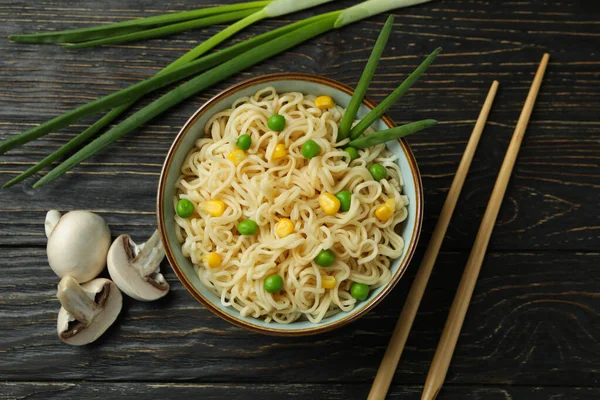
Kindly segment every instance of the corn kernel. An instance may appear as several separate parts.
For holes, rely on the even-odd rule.
[[[292,221],[287,218],[283,218],[279,220],[275,226],[275,231],[277,235],[279,238],[283,238],[293,233],[294,229],[294,225]]]
[[[320,109],[326,109],[334,107],[335,104],[333,100],[330,96],[320,96],[315,99],[315,106]]]
[[[232,162],[235,166],[238,166],[246,157],[246,155],[244,151],[240,149],[235,149],[237,150],[232,151],[227,157],[228,160]]]
[[[275,160],[280,159],[286,156],[287,154],[287,152],[285,146],[282,144],[277,144],[272,154],[271,160]]]
[[[226,206],[224,202],[219,200],[211,200],[204,203],[204,208],[206,212],[210,215],[215,217],[219,217],[222,216],[225,210]]]
[[[318,199],[319,204],[323,210],[326,214],[331,215],[336,214],[340,208],[341,204],[339,199],[333,195],[329,193],[321,193]]]
[[[212,268],[216,268],[219,267],[222,261],[222,257],[220,254],[213,252],[209,253],[207,253],[204,257],[204,261],[208,267]]]
[[[337,281],[335,277],[333,276],[326,275],[322,275],[321,278],[321,287],[325,289],[331,289],[335,288]]]
[[[387,200],[386,200],[385,204],[378,206],[375,211],[375,214],[378,219],[384,222],[388,220],[393,216],[395,209],[395,200],[393,199],[389,199]]]

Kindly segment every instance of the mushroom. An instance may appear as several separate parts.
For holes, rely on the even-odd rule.
[[[47,249],[48,262],[55,273],[62,278],[69,275],[79,283],[86,282],[96,277],[103,269],[106,264],[106,257],[110,244],[110,230],[103,218],[93,213],[85,211],[71,211],[61,217],[59,211],[51,210],[46,214],[45,229],[48,238]]]
[[[136,300],[145,301],[153,301],[165,296],[169,290],[169,285],[160,271],[160,263],[166,255],[157,230],[148,241],[140,245],[136,245],[129,235],[121,235],[113,242],[108,253],[107,264],[110,275],[116,285],[125,293]]]
[[[102,278],[98,278],[81,285],[71,276],[64,276],[58,286],[57,296],[62,306],[58,314],[57,327],[58,337],[64,342],[71,345],[83,345],[93,342],[98,338],[113,324],[122,309],[122,295],[118,288],[112,281]]]

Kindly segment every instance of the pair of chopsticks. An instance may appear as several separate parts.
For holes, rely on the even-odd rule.
[[[542,58],[518,121],[499,173],[451,308],[424,385],[422,400],[432,400],[436,398],[443,384],[475,286],[493,229],[535,102],[550,55],[546,53]],[[495,80],[492,84],[462,158],[422,261],[409,293],[374,381],[368,397],[369,400],[384,399],[386,395],[407,339],[451,218],[498,88],[499,83]]]

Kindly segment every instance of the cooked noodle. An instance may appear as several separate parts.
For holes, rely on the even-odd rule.
[[[402,177],[394,155],[381,145],[359,151],[359,158],[348,164],[343,149],[335,146],[339,123],[344,110],[338,106],[324,110],[315,107],[315,96],[295,92],[281,94],[271,87],[258,91],[254,96],[240,98],[228,109],[212,116],[205,126],[206,137],[197,140],[184,162],[174,201],[189,199],[197,210],[192,217],[185,219],[175,215],[183,254],[191,258],[201,282],[219,296],[223,305],[234,307],[243,315],[281,323],[289,323],[304,317],[315,324],[336,313],[353,309],[358,301],[349,293],[352,282],[364,283],[372,289],[387,283],[391,279],[390,260],[401,256],[404,240],[393,229],[407,217],[408,197],[401,195]],[[335,193],[345,189],[352,193],[350,211],[327,215],[316,200],[321,192]],[[236,167],[226,156],[236,148],[236,139],[243,134],[249,134],[253,141],[246,158]],[[394,216],[384,223],[374,216],[374,209],[390,198],[396,201]],[[278,273],[284,280],[283,289],[277,293],[268,293],[263,287],[265,278]],[[210,216],[203,208],[204,202],[217,199],[223,201],[227,208],[221,217]],[[258,234],[244,237],[237,232],[236,225],[246,219],[253,219],[259,226]],[[280,239],[275,233],[275,226],[280,218],[289,218],[294,224],[294,233]],[[321,147],[320,155],[309,160],[302,156],[301,145],[308,139],[316,141]],[[335,262],[329,267],[318,266],[313,260],[322,249],[330,249],[336,254]],[[285,116],[286,126],[282,132],[273,132],[267,126],[268,117],[276,113]],[[372,179],[367,167],[375,162],[387,167],[388,177],[378,182]],[[222,255],[222,262],[218,268],[209,268],[203,261],[204,254],[216,252]],[[271,160],[276,144],[283,144],[288,153],[283,159]],[[321,288],[324,274],[335,276],[337,284],[331,289]]]

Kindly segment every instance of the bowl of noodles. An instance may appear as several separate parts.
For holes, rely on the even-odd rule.
[[[292,336],[320,333],[345,325],[361,317],[382,300],[402,277],[415,251],[421,228],[423,208],[423,191],[418,167],[408,143],[402,139],[356,151],[347,147],[347,140],[337,142],[338,125],[352,94],[351,88],[328,78],[305,74],[286,73],[257,77],[233,86],[209,100],[183,126],[168,153],[160,177],[157,199],[158,226],[170,265],[187,290],[208,309],[233,324],[261,333]],[[393,121],[385,115],[368,129],[376,131],[394,127]],[[358,112],[359,118],[376,105],[366,98]]]

